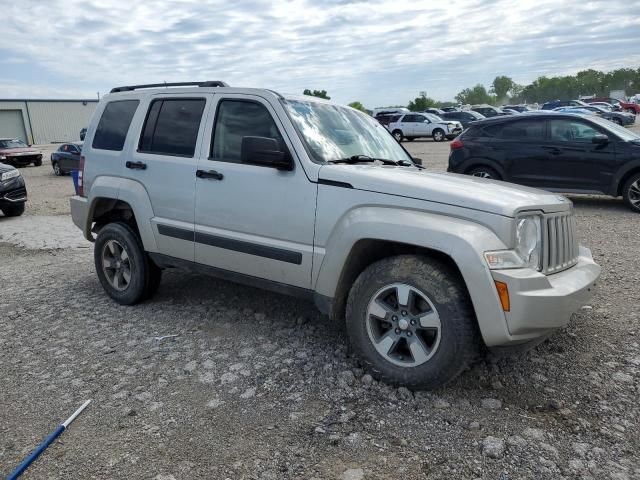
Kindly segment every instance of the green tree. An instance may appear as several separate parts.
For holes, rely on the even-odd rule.
[[[331,97],[329,97],[326,90],[315,90],[311,91],[310,89],[306,89],[303,91],[303,95],[314,96],[316,97],[325,99],[330,100]]]
[[[412,101],[410,101],[407,107],[410,111],[423,111],[428,108],[438,107],[439,103],[433,99],[428,97],[426,91],[422,91],[419,96]]]
[[[349,102],[348,106],[366,113],[368,112],[362,103],[358,101],[355,101],[350,103]]]
[[[513,89],[516,84],[510,77],[506,76],[497,76],[493,81],[490,92],[496,95],[498,101],[505,100],[507,99],[508,95]]]
[[[464,104],[495,104],[496,98],[488,93],[483,85],[478,84],[472,88],[468,88],[464,89],[455,96],[455,98],[459,103]]]

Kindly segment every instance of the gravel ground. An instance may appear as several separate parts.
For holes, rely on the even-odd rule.
[[[395,389],[373,381],[347,352],[344,328],[317,313],[311,305],[297,300],[204,277],[168,272],[155,299],[135,307],[119,307],[105,296],[95,275],[91,249],[78,240],[79,232],[68,225],[68,199],[72,189],[70,177],[56,178],[46,162],[42,167],[23,169],[28,184],[30,221],[0,218],[0,363],[0,476],[5,475],[49,432],[88,397],[94,401],[61,438],[31,467],[24,478],[279,479],[425,479],[640,479],[640,342],[639,285],[640,216],[627,210],[621,201],[597,197],[574,197],[581,241],[591,247],[604,272],[593,302],[575,314],[569,326],[532,351],[515,358],[483,360],[447,387],[431,393]],[[444,169],[449,145],[427,141],[405,144],[433,170]]]

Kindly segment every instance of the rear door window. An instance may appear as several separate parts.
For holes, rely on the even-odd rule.
[[[116,151],[122,151],[127,133],[139,102],[138,100],[110,101],[105,107],[99,122],[93,139],[92,146],[94,149],[98,149]]]
[[[145,153],[190,157],[194,156],[200,123],[206,102],[202,97],[193,99],[157,99],[151,103],[143,129],[139,144],[139,151]]]
[[[530,120],[522,120],[511,123],[504,124],[499,134],[499,138],[506,140],[531,141],[544,141],[544,128],[545,124],[544,119],[536,120],[532,119]]]

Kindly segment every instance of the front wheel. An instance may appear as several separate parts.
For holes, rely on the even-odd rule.
[[[444,130],[440,129],[435,129],[432,134],[433,140],[436,142],[440,142],[444,141],[446,137],[445,134]]]
[[[394,130],[392,133],[393,137],[395,138],[397,142],[401,143],[404,137],[402,131],[398,130]]]
[[[497,172],[497,171],[490,167],[484,166],[480,166],[474,168],[467,172],[467,174],[472,176],[489,179],[497,180],[501,180],[503,178]]]
[[[628,180],[623,187],[622,192],[623,199],[630,209],[636,212],[640,213],[640,173],[637,173]]]
[[[64,173],[59,165],[59,163],[58,162],[54,162],[53,165],[53,169],[54,173],[56,176],[60,176],[64,175]]]
[[[371,265],[359,275],[349,294],[346,311],[347,333],[353,349],[373,376],[383,381],[416,389],[434,389],[453,379],[465,369],[477,355],[480,344],[476,322],[466,289],[458,273],[447,264],[429,257],[413,255],[402,255],[384,259]]]
[[[21,204],[9,206],[2,207],[2,211],[5,216],[8,217],[13,217],[20,216],[24,213],[25,209],[25,203],[21,203]]]
[[[94,260],[97,274],[101,284],[108,295],[118,303],[124,305],[133,305],[149,297],[150,290],[154,287],[152,277],[153,273],[150,261],[143,248],[141,240],[132,228],[125,223],[115,222],[102,227],[97,236],[94,249]]]

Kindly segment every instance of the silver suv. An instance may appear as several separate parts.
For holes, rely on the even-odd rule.
[[[82,154],[79,195],[71,198],[72,220],[94,244],[96,273],[106,292],[119,304],[133,305],[151,297],[158,289],[163,269],[181,268],[313,300],[319,309],[337,321],[345,320],[350,343],[370,372],[378,379],[415,388],[436,388],[462,372],[484,347],[532,345],[567,323],[572,313],[590,298],[600,271],[588,249],[578,246],[571,202],[560,196],[534,189],[462,175],[425,172],[382,125],[366,114],[316,98],[281,95],[275,91],[229,87],[221,81],[196,84],[147,85],[116,88],[101,100],[89,125]]]

